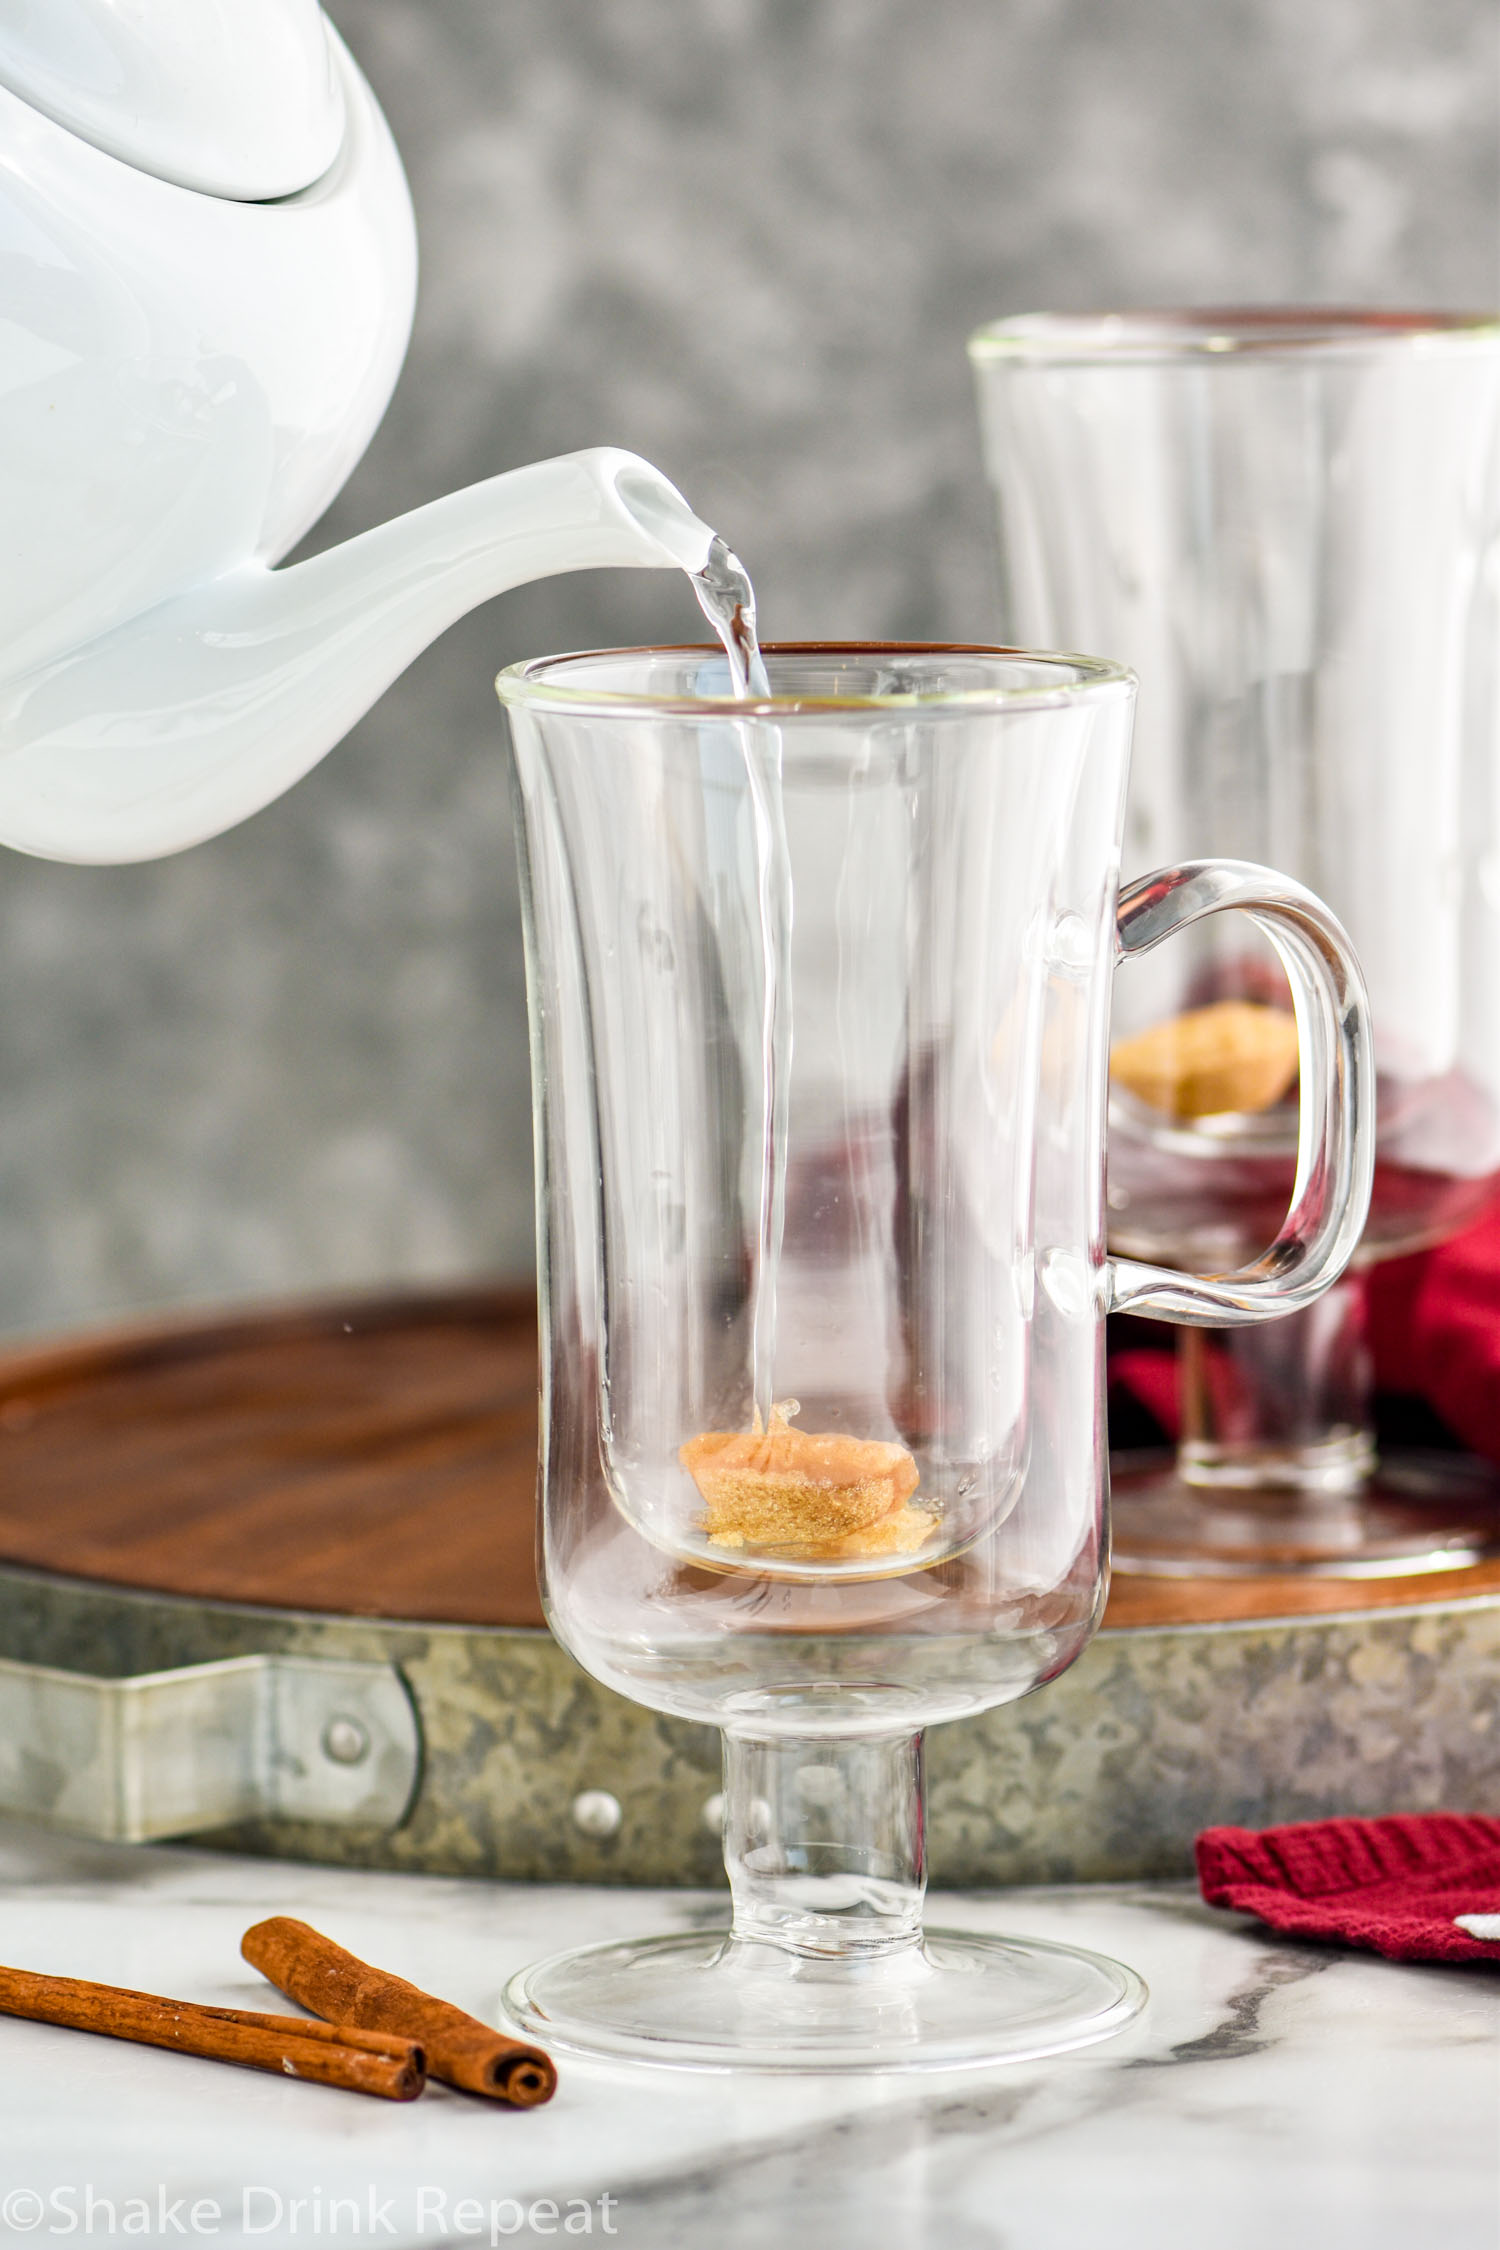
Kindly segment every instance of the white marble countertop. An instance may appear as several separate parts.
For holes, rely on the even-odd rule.
[[[404,2107],[29,2023],[0,2020],[0,2243],[93,2240],[442,2244],[582,2237],[662,2250],[1033,2250],[1186,2250],[1383,2250],[1429,2243],[1494,2250],[1500,2219],[1500,1978],[1486,1970],[1393,1966],[1367,1956],[1277,1941],[1256,1924],[1206,1910],[1186,1888],[1115,1887],[931,1898],[932,1921],[1075,1941],[1128,1960],[1152,1987],[1147,2015],[1112,2043],[1033,2066],[901,2079],[740,2079],[568,2065],[550,2108],[517,2114],[436,2087]],[[702,1894],[509,1887],[220,1857],[196,1850],[99,1848],[0,1825],[4,1961],[235,2006],[281,2006],[237,1953],[242,1929],[273,1911],[304,1916],[366,1956],[485,2014],[514,1966],[560,1946],[720,1919],[725,1902]]]

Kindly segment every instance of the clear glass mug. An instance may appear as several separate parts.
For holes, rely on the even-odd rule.
[[[552,1629],[586,1670],[640,1704],[722,1728],[733,1932],[595,1949],[528,1969],[507,1992],[508,2011],[540,2036],[589,2052],[804,2068],[975,2062],[1069,2046],[1112,2030],[1139,2002],[1137,1981],[1096,1956],[922,1933],[921,1729],[1022,1696],[1072,1662],[1098,1623],[1106,1581],[1102,1317],[1114,1305],[1188,1322],[1258,1322],[1308,1302],[1342,1270],[1365,1219],[1372,1111],[1363,987],[1342,932],[1314,897],[1265,869],[1223,861],[1173,869],[1116,894],[1134,682],[1118,665],[980,649],[804,646],[767,650],[771,700],[737,704],[716,651],[674,649],[585,654],[520,665],[500,676],[514,753],[533,1046],[543,1361],[540,1569]],[[1275,1248],[1240,1272],[1206,1278],[1104,1255],[1103,1155],[1113,966],[1226,906],[1251,912],[1287,966],[1302,1036],[1303,1146],[1292,1205]]]
[[[1141,681],[1126,823],[1125,868],[1223,851],[1273,861],[1330,901],[1356,944],[1374,1005],[1378,1116],[1373,1202],[1358,1265],[1441,1240],[1484,1211],[1500,1188],[1500,321],[1493,317],[1262,309],[1092,316],[1026,314],[983,329],[970,344],[1000,539],[1003,631],[1032,645],[1099,650],[1134,666]],[[1497,1541],[1495,1481],[1452,1455],[1376,1461],[1357,1278],[1311,1312],[1272,1331],[1182,1344],[1184,1440],[1176,1463],[1115,1476],[1115,1560],[1149,1570],[1417,1571],[1477,1559]],[[1234,917],[1167,951],[1121,989],[1109,1155],[1110,1242],[1119,1250],[1191,1266],[1239,1261],[1271,1235],[1297,1158],[1295,1078],[1276,963]],[[1202,1042],[1215,1010],[1223,1031],[1286,1061],[1250,1093],[1186,1115],[1136,1095],[1129,1066],[1175,1026]]]

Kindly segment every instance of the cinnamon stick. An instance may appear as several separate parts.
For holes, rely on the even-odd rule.
[[[405,1980],[363,1962],[299,1919],[277,1916],[252,1927],[242,1939],[241,1954],[286,1995],[320,2015],[375,2031],[398,2032],[421,2042],[430,2075],[462,2089],[528,2108],[548,2101],[556,2089],[556,2070],[540,2048],[512,2039]]]
[[[164,2048],[395,2100],[412,2100],[423,2090],[426,2069],[420,2044],[413,2039],[297,2018],[211,2007],[92,1982],[0,1967],[0,2013]]]

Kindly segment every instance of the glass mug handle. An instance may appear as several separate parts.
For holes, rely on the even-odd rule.
[[[1298,1025],[1300,1100],[1298,1158],[1289,1211],[1274,1244],[1252,1263],[1229,1274],[1195,1275],[1123,1257],[1106,1260],[1106,1307],[1189,1325],[1243,1326],[1302,1309],[1340,1277],[1363,1233],[1371,1192],[1376,1145],[1372,1035],[1365,982],[1347,936],[1328,908],[1304,887],[1260,865],[1229,860],[1203,860],[1151,874],[1122,890],[1117,908],[1117,962],[1141,954],[1209,914],[1230,909],[1246,911],[1274,946],[1292,987]]]

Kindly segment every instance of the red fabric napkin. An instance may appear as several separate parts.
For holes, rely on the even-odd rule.
[[[1469,1449],[1500,1464],[1500,1210],[1499,1206],[1473,1228],[1434,1249],[1378,1265],[1362,1278],[1367,1328],[1378,1392],[1419,1396]],[[1168,1338],[1160,1350],[1132,1348],[1111,1355],[1110,1381],[1121,1386],[1176,1440],[1180,1423],[1175,1355]]]
[[[1367,1331],[1379,1390],[1416,1392],[1470,1449],[1494,1461],[1500,1461],[1500,1211],[1498,1207],[1468,1231],[1429,1251],[1375,1266],[1365,1279]]]
[[[1442,1813],[1367,1819],[1336,1819],[1253,1831],[1231,1827],[1209,1829],[1195,1840],[1201,1894],[1212,1905],[1253,1913],[1272,1927],[1303,1938],[1333,1941],[1406,1961],[1500,1961],[1500,1942],[1484,1941],[1453,1925],[1456,1914],[1500,1913],[1500,1818]]]

